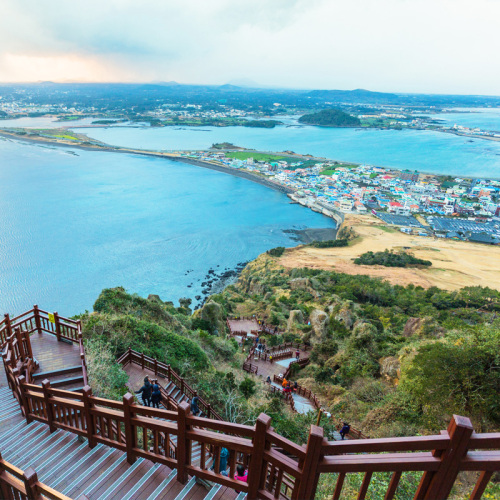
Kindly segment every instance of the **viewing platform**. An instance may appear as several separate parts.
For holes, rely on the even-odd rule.
[[[142,376],[145,370],[160,382],[165,395],[164,408],[156,409],[137,404],[132,394],[126,394],[120,402],[94,396],[87,380],[85,355],[79,322],[49,314],[36,308],[24,315],[0,321],[0,346],[7,385],[0,386],[0,491],[6,499],[110,500],[118,497],[122,500],[249,499],[307,500],[315,498],[320,477],[329,474],[332,486],[327,497],[336,500],[343,498],[344,482],[349,474],[363,473],[363,479],[357,494],[357,499],[365,499],[378,473],[390,473],[390,482],[383,493],[386,500],[396,499],[403,473],[420,474],[420,482],[411,494],[414,499],[431,500],[448,498],[461,472],[469,472],[470,499],[480,499],[496,471],[500,471],[500,433],[476,434],[468,417],[453,416],[447,429],[436,435],[378,439],[351,439],[347,441],[327,441],[322,427],[311,426],[307,443],[296,444],[273,431],[270,417],[261,413],[253,426],[224,421],[199,394],[200,417],[192,415],[187,401],[198,393],[167,365],[129,349],[118,360],[133,376]],[[62,346],[69,340],[78,347],[84,386],[82,391],[56,388],[46,379],[41,386],[31,382],[41,366],[48,370],[43,358],[38,365],[31,339],[37,336],[52,336]],[[243,466],[248,472],[247,482],[235,478],[236,466]],[[59,350],[53,342],[47,341],[43,348]],[[227,449],[227,463],[222,467],[222,449]],[[68,354],[68,365],[76,359]]]

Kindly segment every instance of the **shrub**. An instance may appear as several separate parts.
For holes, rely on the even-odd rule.
[[[241,392],[246,399],[248,399],[253,395],[255,394],[256,390],[256,382],[247,376],[240,384],[239,387],[240,392]]]
[[[281,246],[269,250],[266,252],[270,255],[274,257],[278,257],[282,256],[285,250],[285,247]]]
[[[402,251],[402,252],[395,253],[391,251],[386,250],[383,252],[373,252],[369,251],[354,259],[354,263],[358,265],[381,265],[387,267],[409,267],[430,266],[433,264],[429,261],[417,258],[410,254]]]
[[[310,243],[310,246],[317,248],[327,248],[340,247],[344,247],[348,246],[348,241],[345,237],[344,239],[329,240],[323,241],[314,241]]]

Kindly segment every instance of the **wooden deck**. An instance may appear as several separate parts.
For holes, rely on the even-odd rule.
[[[229,320],[228,318],[227,322],[231,332],[246,332],[249,336],[252,331],[259,331],[261,328],[258,323],[256,319],[249,319]]]
[[[80,365],[81,361],[78,345],[65,341],[58,341],[55,336],[47,333],[42,334],[34,333],[30,337],[34,357],[39,363],[39,372],[45,372],[58,370],[74,366]]]

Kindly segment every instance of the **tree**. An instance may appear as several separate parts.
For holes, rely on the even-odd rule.
[[[403,363],[401,387],[411,393],[422,406],[425,412],[432,416],[443,415],[443,412],[456,413],[473,417],[482,428],[488,422],[500,423],[500,354],[500,323],[495,325],[481,326],[469,332],[455,332],[444,339],[421,346],[414,358]]]
[[[256,385],[255,381],[248,377],[247,377],[240,383],[239,388],[240,391],[246,399],[248,399],[253,395],[255,394],[256,390]]]

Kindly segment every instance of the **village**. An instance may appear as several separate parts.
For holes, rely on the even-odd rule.
[[[235,153],[212,150],[207,151],[175,152],[176,156],[185,157],[255,174],[287,188],[292,201],[326,214],[330,212],[343,213],[373,214],[387,224],[399,226],[404,233],[464,240],[488,244],[500,244],[500,181],[496,180],[447,177],[405,170],[401,171],[376,166],[348,164],[330,160],[299,157],[288,154],[279,160],[261,159],[266,154],[247,151]],[[268,158],[278,158],[279,154],[267,154]]]

